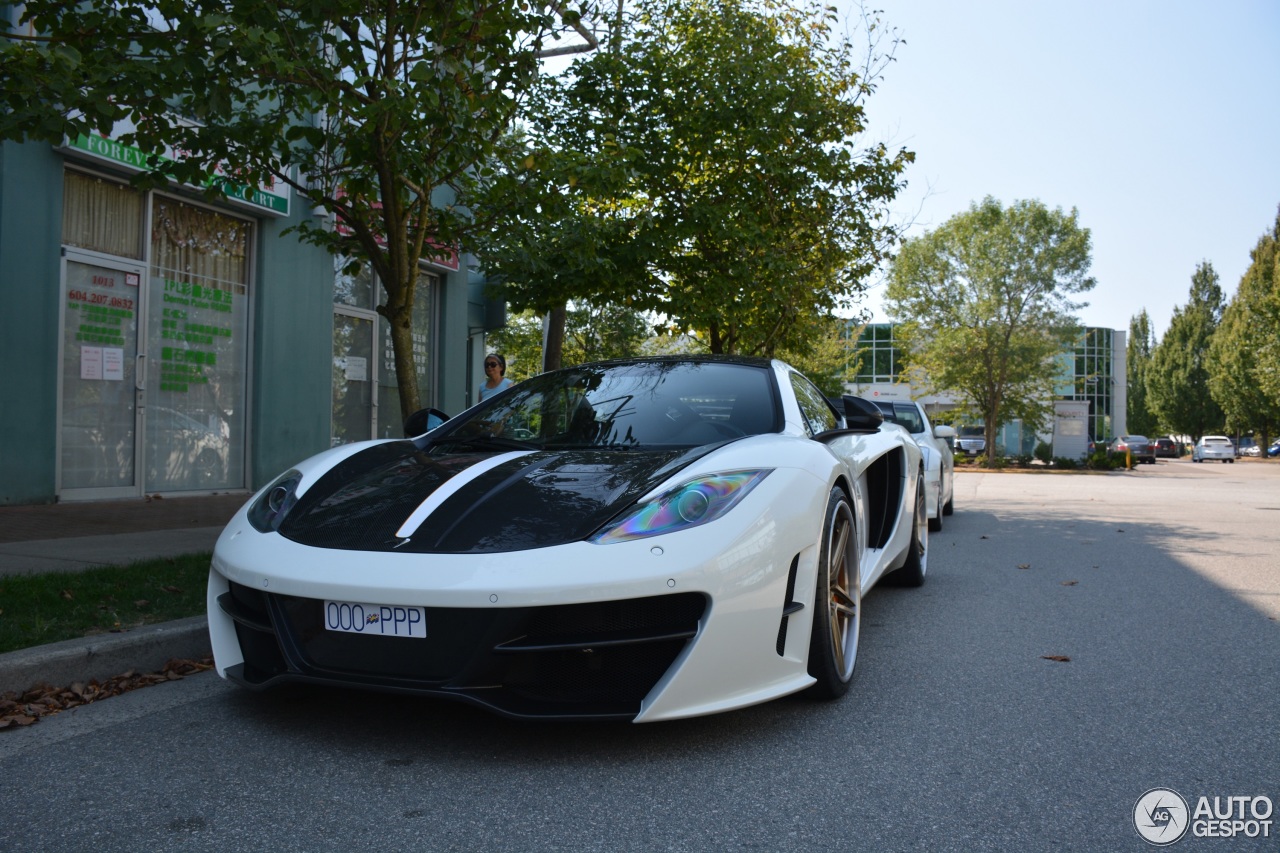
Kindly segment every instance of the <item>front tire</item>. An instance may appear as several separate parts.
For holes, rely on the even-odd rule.
[[[928,528],[923,491],[917,487],[916,504],[912,527],[911,542],[906,561],[903,566],[894,573],[894,579],[905,586],[918,587],[924,584],[927,573],[928,543]]]
[[[861,585],[857,562],[850,553],[856,537],[853,512],[843,491],[835,487],[829,495],[819,552],[819,560],[814,599],[815,609],[811,632],[808,672],[818,681],[807,690],[811,697],[824,699],[838,698],[846,692],[853,677],[859,641],[861,604]]]

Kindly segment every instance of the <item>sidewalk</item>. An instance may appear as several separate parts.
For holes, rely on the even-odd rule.
[[[7,575],[78,570],[211,550],[223,527],[250,496],[247,492],[200,497],[183,497],[64,503],[34,506],[0,507],[0,579]],[[142,672],[159,670],[169,658],[200,658],[210,653],[206,622],[203,616],[120,633],[72,640],[0,655],[0,693],[24,690],[42,681],[56,686],[109,678],[132,669]]]

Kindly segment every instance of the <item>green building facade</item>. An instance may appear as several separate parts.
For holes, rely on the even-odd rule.
[[[345,442],[400,435],[400,413],[387,333],[374,309],[380,295],[376,282],[338,275],[333,257],[280,232],[315,213],[284,187],[242,188],[235,200],[212,203],[190,187],[142,191],[128,183],[145,154],[105,137],[81,138],[63,145],[0,143],[0,359],[0,505],[253,490],[305,456]],[[502,308],[488,303],[472,257],[452,253],[421,266],[414,334],[423,403],[456,413],[474,402],[486,328],[502,322]]]

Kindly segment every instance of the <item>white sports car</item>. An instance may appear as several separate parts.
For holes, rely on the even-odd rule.
[[[291,681],[371,688],[464,700],[512,717],[607,719],[646,722],[722,712],[804,690],[829,699],[845,693],[855,670],[863,594],[890,571],[908,585],[923,584],[927,569],[924,467],[917,443],[866,403],[838,413],[809,380],[781,361],[674,356],[588,364],[535,376],[412,439],[365,442],[333,448],[298,464],[252,498],[222,533],[213,556],[208,593],[210,633],[218,673],[255,690]]]
[[[901,426],[910,432],[922,450],[924,459],[927,485],[927,512],[930,532],[936,532],[942,529],[942,517],[954,514],[954,455],[948,440],[957,437],[954,428],[944,425],[932,426],[922,406],[916,401],[874,400],[873,404],[881,411],[885,419]]]

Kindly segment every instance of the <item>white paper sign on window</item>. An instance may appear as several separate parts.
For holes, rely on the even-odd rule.
[[[102,351],[102,378],[109,381],[122,381],[124,377],[124,349],[104,347]]]
[[[103,378],[103,348],[98,346],[82,346],[80,350],[80,379],[85,380],[98,380]]]
[[[347,381],[366,381],[368,376],[367,358],[363,357],[347,356],[345,359],[345,377]]]

